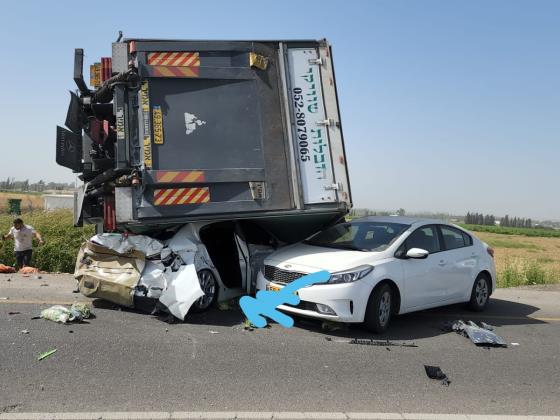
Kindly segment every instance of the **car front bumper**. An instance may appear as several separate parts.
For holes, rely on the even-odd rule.
[[[315,285],[299,289],[298,294],[302,302],[297,307],[286,305],[279,305],[277,308],[285,312],[301,316],[348,323],[356,323],[363,322],[365,311],[370,294],[372,290],[372,286],[363,279],[352,283],[319,285]],[[265,278],[261,271],[257,278],[257,290],[267,290],[267,286],[272,285],[276,287],[283,288],[283,284],[271,282]],[[333,310],[335,314],[322,313],[317,307],[317,304],[326,305]]]

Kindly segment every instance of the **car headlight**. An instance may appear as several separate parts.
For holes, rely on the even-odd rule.
[[[356,281],[364,277],[373,271],[374,267],[367,265],[364,265],[348,270],[332,273],[330,278],[326,284],[335,284],[348,283]]]

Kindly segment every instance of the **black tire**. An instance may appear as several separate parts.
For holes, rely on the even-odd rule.
[[[218,284],[216,278],[211,270],[206,269],[198,272],[198,276],[201,287],[205,295],[195,301],[191,308],[191,312],[198,313],[203,312],[209,309],[217,301],[218,291]]]
[[[383,284],[375,289],[370,296],[366,309],[364,324],[365,329],[371,332],[378,334],[385,332],[389,325],[393,311],[393,295],[391,287],[387,284]]]
[[[491,288],[491,284],[490,280],[486,274],[480,273],[475,280],[471,293],[471,297],[468,305],[469,309],[476,312],[480,312],[484,310],[488,303],[490,296]]]

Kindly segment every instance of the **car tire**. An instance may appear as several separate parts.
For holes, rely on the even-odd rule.
[[[393,311],[393,295],[391,287],[387,284],[382,284],[373,291],[368,301],[365,314],[364,325],[365,329],[371,332],[378,334],[385,332],[389,325]]]
[[[197,313],[203,312],[207,310],[217,301],[218,291],[218,284],[216,278],[211,270],[206,269],[198,272],[199,281],[201,288],[205,295],[200,298],[194,302],[191,308],[191,311]]]
[[[483,311],[486,307],[488,303],[490,296],[491,284],[489,279],[487,275],[482,273],[477,276],[475,281],[471,293],[471,297],[467,307],[473,311],[478,312]]]

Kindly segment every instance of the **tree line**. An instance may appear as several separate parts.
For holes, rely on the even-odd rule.
[[[75,188],[74,183],[68,183],[46,182],[42,180],[34,183],[30,183],[29,180],[16,180],[13,178],[8,177],[5,181],[0,181],[0,190],[7,191],[35,192],[42,192],[46,190],[71,190]]]
[[[510,217],[508,214],[503,217],[499,219],[499,225],[503,227],[509,227],[532,228],[534,224],[530,218],[526,218]],[[480,213],[474,213],[468,212],[465,218],[465,224],[486,225],[496,225],[496,217],[490,214],[484,215]]]

